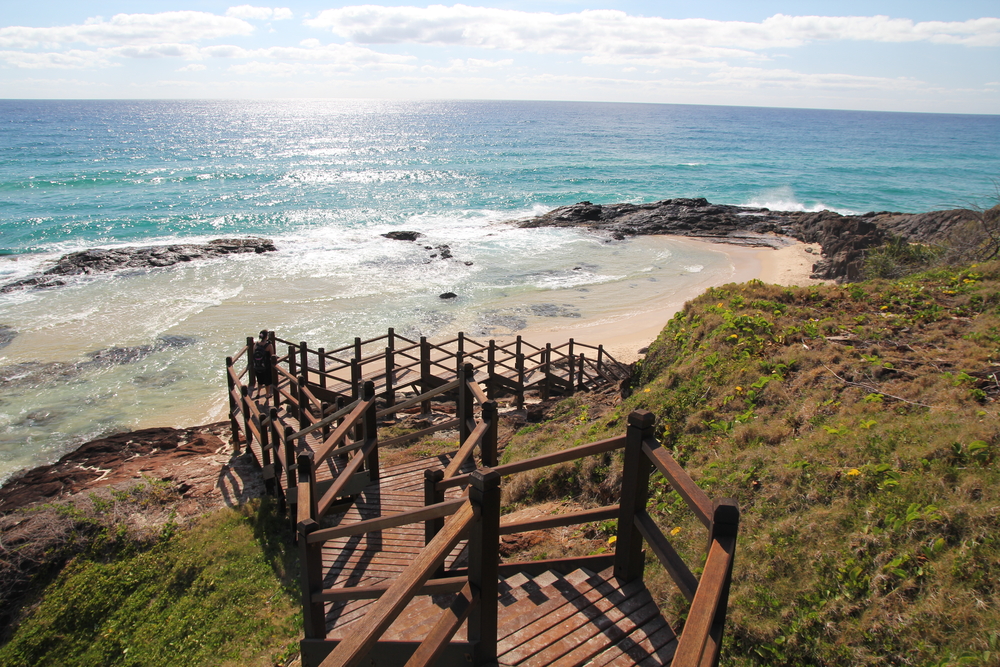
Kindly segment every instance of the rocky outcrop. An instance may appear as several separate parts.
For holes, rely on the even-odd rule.
[[[0,293],[31,287],[40,288],[51,288],[65,284],[63,277],[106,273],[127,269],[146,269],[172,266],[181,263],[215,258],[232,254],[271,252],[277,250],[271,240],[262,238],[246,238],[242,239],[216,239],[204,244],[177,244],[162,246],[113,248],[109,249],[90,249],[65,255],[59,259],[56,265],[39,275],[29,277],[0,287]]]
[[[382,234],[383,237],[393,240],[411,241],[415,241],[419,238],[424,236],[424,234],[414,231],[407,231],[399,230]]]
[[[557,227],[580,226],[604,232],[617,239],[635,235],[672,234],[751,246],[778,247],[787,244],[787,237],[822,246],[823,258],[813,266],[814,278],[852,280],[858,278],[864,250],[883,243],[888,235],[898,235],[916,242],[942,240],[975,217],[973,212],[961,209],[915,214],[884,212],[845,216],[831,211],[809,212],[783,212],[760,208],[713,204],[702,198],[678,198],[645,204],[623,204],[602,205],[584,202],[558,208],[536,217],[515,222],[523,228],[553,226]]]
[[[228,422],[188,429],[153,428],[113,435],[86,443],[53,464],[30,469],[8,480],[0,489],[0,514],[34,503],[51,501],[86,490],[147,478],[175,482],[174,489],[181,494],[189,493],[196,486],[189,478],[203,473],[207,480],[199,493],[209,493],[216,485],[220,468],[229,458]],[[188,470],[188,462],[197,462],[198,471]]]

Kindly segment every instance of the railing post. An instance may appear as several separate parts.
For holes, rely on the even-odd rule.
[[[300,355],[300,370],[299,374],[306,378],[308,381],[308,347],[306,341],[301,341],[299,349]]]
[[[437,483],[443,479],[444,471],[439,469],[424,469],[424,506],[445,502],[445,493],[437,488]],[[444,526],[444,517],[424,521],[424,532],[425,546],[429,544]],[[432,576],[439,577],[444,575],[444,562]]]
[[[601,373],[603,369],[603,358],[604,354],[603,345],[598,345],[597,367],[598,373]]]
[[[281,400],[281,395],[278,389],[279,379],[279,375],[277,369],[278,363],[276,355],[271,355],[271,368],[272,390],[274,405],[275,408],[280,408]]]
[[[298,376],[298,390],[299,412],[300,427],[303,428],[312,424],[314,420],[311,403],[307,394],[307,379],[305,374]]]
[[[579,359],[579,368],[577,377],[578,379],[578,389],[581,391],[585,388],[585,354],[580,352]]]
[[[260,435],[260,444],[262,460],[262,475],[264,479],[265,487],[265,493],[272,496],[276,495],[275,490],[275,472],[272,460],[268,429],[264,427],[263,416],[258,410],[258,419],[257,424]]]
[[[456,373],[460,374],[464,366],[464,332],[458,332],[457,339],[456,366]]]
[[[234,370],[232,357],[226,357],[226,370],[229,404],[229,413],[234,456],[240,454],[240,434],[238,422],[236,418],[236,412],[237,404],[233,394],[235,387],[235,382],[232,376]]]
[[[255,340],[251,335],[246,338],[247,349],[246,353],[247,369],[247,376],[248,382],[255,381],[256,378],[253,367],[253,353]]]
[[[425,336],[421,336],[420,341],[420,364],[421,386],[422,392],[426,392],[432,389],[430,377],[431,373],[430,345]],[[429,414],[431,410],[431,402],[429,399],[421,402],[422,414]]]
[[[321,401],[320,406],[320,419],[324,419],[329,414],[335,411],[330,409],[330,404],[325,401]],[[321,428],[321,436],[324,442],[329,435],[330,429],[329,422]]]
[[[390,345],[385,348],[385,390],[384,397],[387,407],[392,407],[395,403],[394,380],[394,350]]]
[[[494,467],[498,465],[497,454],[498,426],[498,416],[497,403],[493,400],[485,402],[482,406],[482,421],[488,424],[488,428],[481,441],[481,459],[483,467]]]
[[[291,521],[293,533],[297,536],[297,524],[298,520],[297,513],[298,498],[297,483],[297,463],[294,448],[294,442],[291,437],[294,432],[291,427],[286,426],[283,433],[284,459],[286,466],[285,473],[288,510]],[[294,471],[291,466],[296,466]]]
[[[492,400],[496,398],[496,391],[493,380],[495,372],[496,360],[496,343],[494,339],[489,340],[488,352],[487,375],[487,397]]]
[[[710,530],[709,549],[714,541],[718,540],[730,543],[735,556],[736,539],[738,533],[740,514],[735,500],[731,498],[725,498],[714,501],[713,520]],[[722,591],[713,621],[713,628],[711,633],[714,649],[711,661],[706,663],[717,667],[719,660],[719,655],[726,618],[732,577],[733,565],[735,558],[731,558],[726,573]],[[702,664],[706,664],[704,655]]]
[[[317,500],[315,492],[313,461],[313,455],[311,451],[304,453],[300,453],[297,458],[297,466],[298,486],[308,486],[308,507],[304,508],[300,506],[297,513],[299,516],[299,523],[304,518],[316,519],[317,515]],[[304,495],[300,489],[299,493],[300,499],[299,504],[301,505]]]
[[[524,393],[525,371],[525,359],[523,354],[519,351],[517,352],[515,360],[515,367],[517,372],[518,392],[516,398],[516,406],[518,410],[524,409]],[[519,344],[517,348],[521,348]]]
[[[466,364],[459,369],[459,378],[458,397],[456,415],[459,421],[459,428],[460,444],[464,444],[473,430],[469,427],[469,422],[474,420],[474,396],[467,383],[475,381],[474,376],[474,372],[472,364]]]
[[[361,391],[361,381],[362,377],[360,360],[356,358],[351,360],[351,396],[353,401],[359,398]]]
[[[551,357],[551,343],[546,343],[543,362],[543,372],[544,378],[540,394],[542,400],[548,400],[550,396]]]
[[[244,432],[247,449],[252,452],[252,444],[253,438],[250,426],[251,422],[250,411],[248,407],[249,397],[248,389],[246,385],[242,385],[240,389],[242,400],[241,409],[244,419]],[[256,457],[254,454],[253,458],[256,464]]]
[[[297,523],[298,540],[300,552],[304,634],[306,639],[324,639],[326,635],[326,624],[323,602],[313,602],[312,595],[322,590],[323,573],[322,554],[322,543],[309,544],[308,536],[320,528],[319,524],[311,517]]]
[[[643,577],[643,564],[642,536],[635,523],[635,516],[645,511],[648,494],[648,484],[650,473],[650,463],[642,450],[643,439],[654,436],[655,415],[645,410],[635,410],[629,415],[628,420],[621,486],[622,490],[617,532],[614,574],[621,583],[627,583]]]
[[[469,539],[469,582],[474,592],[478,590],[479,602],[468,616],[468,640],[475,643],[474,665],[496,664],[497,658],[498,585],[500,501],[500,474],[488,468],[475,470],[471,475],[469,493],[470,501],[480,509],[478,518],[471,528]]]
[[[572,396],[575,390],[574,375],[575,370],[574,339],[570,338],[568,342],[567,358],[568,372],[568,378],[569,394]]]
[[[321,347],[317,349],[318,361],[319,386],[325,388],[327,387],[326,368],[326,363],[325,348]]]
[[[373,381],[366,381],[363,388],[363,400],[371,402],[363,417],[363,436],[366,443],[373,440],[374,444],[365,462],[369,472],[369,480],[373,482],[379,479],[379,455],[377,437],[377,409],[374,401],[375,393]]]
[[[296,350],[294,345],[289,345],[287,357],[288,369],[289,374],[293,376],[297,376],[296,363]]]
[[[268,427],[274,455],[274,465],[276,489],[279,505],[279,513],[285,513],[287,500],[286,496],[289,477],[288,460],[285,456],[286,444],[278,425],[278,414],[276,409],[272,408],[269,411],[269,423]],[[284,475],[285,480],[282,484],[282,475]]]

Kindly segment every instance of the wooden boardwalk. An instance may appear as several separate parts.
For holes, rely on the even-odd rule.
[[[405,389],[396,383],[395,351],[389,346],[375,362],[385,364],[382,376],[365,372],[359,339],[348,379],[327,372],[328,354],[318,349],[315,367],[310,364],[310,350],[304,342],[273,362],[277,384],[272,400],[251,396],[233,362],[251,350],[251,343],[226,363],[235,443],[243,442],[261,464],[268,490],[280,498],[295,528],[301,557],[303,616],[302,664],[306,667],[474,665],[672,665],[676,667],[710,667],[718,664],[740,513],[731,500],[710,500],[654,437],[654,415],[640,410],[629,415],[627,434],[522,461],[498,463],[496,394],[514,392],[516,405],[523,404],[525,390],[570,392],[617,383],[615,363],[599,349],[599,364],[589,364],[582,353],[576,362],[572,340],[560,364],[551,345],[541,350],[532,369],[518,346],[512,375],[502,375],[502,349],[491,342],[467,355],[469,342],[458,336],[458,349],[445,361],[456,362],[454,379],[427,372],[445,346],[419,341],[420,358],[403,369],[416,380]],[[501,518],[500,489],[504,476],[623,450],[622,497],[617,505],[521,521]],[[500,536],[612,519],[619,524],[613,553],[542,561],[500,562]],[[650,473],[656,468],[708,530],[709,544],[699,580],[646,512]],[[647,546],[691,604],[683,633],[678,638],[643,584]],[[379,463],[379,448],[442,430],[453,429],[458,433],[455,452],[388,467]],[[379,420],[415,406],[436,423],[410,435],[379,439]],[[485,392],[476,378],[475,354],[479,352]]]
[[[519,572],[502,578],[499,585],[498,654],[499,664],[541,667],[549,665],[669,665],[678,640],[641,580],[620,586],[611,567],[595,573],[581,567],[565,575],[550,570],[536,576]],[[323,547],[324,588],[366,586],[394,580],[424,547],[423,526],[412,524],[327,542]],[[332,524],[341,525],[391,513],[420,509],[423,505],[423,470],[444,467],[450,458],[442,455],[386,469],[379,481],[369,486],[347,512],[336,516]],[[454,603],[457,593],[416,596],[382,636],[383,640],[421,642],[437,618]],[[359,600],[326,603],[327,640],[340,640],[363,628],[365,613],[375,600]],[[460,541],[444,562],[446,570],[467,567],[467,541]],[[458,629],[454,639],[467,642],[467,622]],[[448,495],[458,497],[457,487]]]

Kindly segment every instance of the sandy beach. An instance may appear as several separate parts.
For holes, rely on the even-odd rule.
[[[601,344],[614,357],[621,362],[630,363],[640,358],[639,350],[645,348],[655,339],[672,316],[682,308],[685,302],[696,297],[709,287],[734,282],[745,282],[752,279],[758,279],[766,283],[790,286],[816,284],[827,282],[810,278],[812,266],[821,257],[818,245],[796,242],[779,249],[745,247],[726,243],[714,243],[675,236],[665,237],[650,236],[634,242],[659,243],[669,242],[688,244],[725,255],[730,262],[731,270],[729,277],[707,282],[695,290],[670,297],[651,300],[645,310],[615,321],[579,321],[570,326],[533,326],[521,332],[522,338],[534,344],[560,344],[569,338],[592,345]]]

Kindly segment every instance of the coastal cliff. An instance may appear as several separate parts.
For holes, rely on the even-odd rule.
[[[644,204],[625,203],[602,205],[586,201],[558,208],[536,217],[515,221],[522,228],[578,226],[606,233],[617,239],[635,235],[672,234],[736,244],[766,247],[780,247],[786,243],[781,237],[788,237],[803,242],[820,244],[823,258],[813,266],[813,278],[853,281],[860,277],[860,268],[865,249],[883,244],[890,236],[900,236],[912,242],[933,242],[946,239],[965,224],[976,222],[975,212],[963,209],[936,211],[919,214],[872,212],[861,215],[844,215],[828,210],[816,212],[785,212],[753,207],[713,204],[702,198],[675,198]]]

